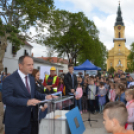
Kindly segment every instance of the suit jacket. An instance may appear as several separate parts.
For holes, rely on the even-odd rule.
[[[40,94],[36,89],[35,91],[35,82],[34,77],[30,76],[32,75],[29,76],[31,88],[31,94],[29,94],[25,86],[25,85],[21,79],[19,73],[18,75],[18,70],[11,75],[6,78],[3,83],[2,88],[2,95],[3,103],[6,104],[5,117],[4,122],[6,127],[16,127],[21,128],[28,127],[29,123],[30,125],[31,116],[31,112],[33,107],[29,106],[28,108],[27,103],[27,102],[29,99],[36,98],[42,100],[46,99],[44,94]]]
[[[77,86],[77,78],[75,74],[73,74],[74,80],[74,88],[72,86],[72,79],[70,73],[67,73],[64,78],[64,83],[66,87],[66,95],[68,95],[71,91],[71,89],[74,89],[76,90]]]

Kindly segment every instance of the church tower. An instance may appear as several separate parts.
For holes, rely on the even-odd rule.
[[[116,70],[120,69],[121,70],[125,71],[127,69],[127,65],[130,63],[127,62],[127,58],[130,52],[126,47],[125,45],[126,41],[125,34],[125,27],[122,16],[120,4],[119,3],[119,7],[118,8],[116,21],[114,27],[114,38],[113,40],[114,44],[114,48],[113,48],[108,52],[107,67],[107,71],[112,67]]]

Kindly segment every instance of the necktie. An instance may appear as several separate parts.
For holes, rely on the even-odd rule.
[[[25,76],[25,81],[27,90],[30,95],[30,88],[28,84],[28,76]]]

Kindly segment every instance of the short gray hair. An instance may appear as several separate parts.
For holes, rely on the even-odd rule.
[[[20,57],[19,56],[18,64],[23,64],[25,58],[27,57],[32,58],[31,56],[25,55]]]

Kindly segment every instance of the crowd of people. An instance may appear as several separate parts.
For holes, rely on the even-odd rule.
[[[134,116],[134,81],[132,77],[125,74],[122,70],[118,70],[118,72],[114,72],[114,74],[108,74],[104,72],[95,76],[89,76],[88,74],[76,76],[74,73],[73,65],[68,65],[68,73],[64,75],[60,76],[56,76],[56,68],[52,67],[50,70],[50,75],[46,75],[42,83],[40,80],[40,74],[39,70],[33,68],[33,61],[31,57],[27,56],[23,56],[19,58],[19,69],[10,75],[5,75],[5,73],[1,74],[0,92],[2,92],[2,99],[0,95],[0,99],[6,106],[4,118],[5,130],[5,134],[38,134],[38,108],[36,107],[40,100],[56,98],[56,96],[49,95],[56,92],[61,91],[63,96],[74,96],[75,105],[70,108],[78,107],[81,114],[89,112],[93,114],[103,114],[104,118],[104,123],[107,130],[108,126],[106,121],[108,117],[112,120],[116,117],[120,124],[122,127],[122,123],[125,126],[123,131],[128,130],[133,130]],[[126,122],[124,124],[125,119],[119,119],[120,117],[118,114],[124,115],[122,118],[126,118]],[[46,109],[48,107],[43,107],[42,109]],[[128,112],[122,112],[123,110]],[[112,130],[108,130],[108,131],[112,132]]]

